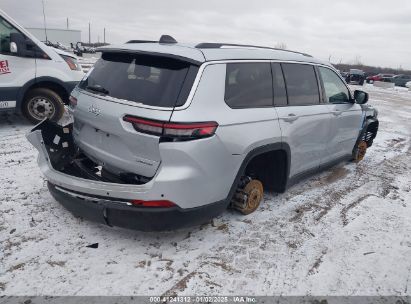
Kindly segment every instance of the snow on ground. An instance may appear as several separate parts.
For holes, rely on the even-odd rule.
[[[102,55],[99,53],[90,54],[88,53],[84,53],[82,57],[77,57],[78,62],[80,65],[84,73],[87,73],[100,57]]]
[[[366,85],[365,89],[370,92],[370,104],[377,106],[380,113],[380,130],[373,146],[367,153],[365,160],[358,164],[344,163],[299,183],[283,194],[267,193],[259,210],[246,217],[229,210],[208,224],[199,227],[166,233],[145,233],[103,226],[74,217],[51,197],[36,163],[37,152],[26,140],[24,135],[31,128],[23,119],[14,115],[0,115],[0,294],[13,295],[185,295],[201,294],[228,295],[240,294],[261,295],[411,295],[411,149],[410,144],[411,122],[411,92],[396,89],[385,90]],[[94,243],[100,244],[97,249],[85,247]]]

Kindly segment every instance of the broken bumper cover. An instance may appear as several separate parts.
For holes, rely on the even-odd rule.
[[[221,213],[227,208],[229,202],[227,199],[219,200],[215,203],[209,203],[198,206],[186,207],[178,206],[166,208],[158,207],[139,207],[130,203],[134,200],[142,200],[146,201],[167,199],[167,195],[163,198],[164,188],[178,185],[184,185],[187,178],[176,175],[175,180],[156,180],[156,178],[144,184],[124,184],[107,182],[82,178],[61,172],[54,167],[52,163],[63,161],[65,157],[64,153],[52,149],[55,138],[55,132],[59,132],[59,145],[68,150],[74,145],[69,138],[64,135],[61,130],[56,130],[52,123],[45,120],[34,128],[27,136],[30,143],[39,151],[38,164],[49,184],[49,189],[54,198],[74,214],[91,220],[110,225],[146,231],[169,230],[202,224]],[[177,204],[179,200],[171,200]]]
[[[82,217],[92,221],[108,225],[143,231],[162,231],[171,230],[203,224],[225,210],[227,206],[224,200],[219,202],[201,207],[186,209],[182,209],[178,207],[166,208],[158,208],[136,207],[129,204],[125,201],[117,200],[112,198],[96,197],[74,192],[57,186],[49,182],[48,187],[52,196],[74,215]]]

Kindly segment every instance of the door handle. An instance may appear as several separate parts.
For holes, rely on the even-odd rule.
[[[286,122],[292,122],[298,119],[299,117],[293,113],[291,113],[286,117],[281,118]]]
[[[342,114],[342,111],[336,110],[332,112],[334,116],[338,116]]]

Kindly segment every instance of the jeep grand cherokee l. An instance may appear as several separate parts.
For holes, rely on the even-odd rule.
[[[336,70],[329,64],[302,53],[245,45],[202,43],[194,46],[177,43],[172,37],[166,36],[158,42],[133,41],[124,45],[101,47],[102,57],[72,92],[70,110],[74,117],[74,123],[62,127],[46,120],[34,128],[27,137],[39,151],[39,165],[48,182],[50,192],[57,200],[73,213],[104,224],[143,230],[164,230],[204,223],[230,206],[247,215],[258,208],[264,188],[281,193],[304,176],[341,161],[351,159],[360,160],[376,135],[378,127],[377,112],[371,107],[365,107],[369,95],[361,90],[352,93]]]

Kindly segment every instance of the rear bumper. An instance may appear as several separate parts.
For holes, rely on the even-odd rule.
[[[112,198],[91,196],[90,195],[74,192],[48,183],[48,187],[50,192],[54,198],[73,214],[95,222],[119,227],[144,231],[162,231],[171,230],[203,224],[224,211],[227,207],[227,203],[222,201],[200,207],[187,209],[182,209],[178,207],[166,208],[148,208],[136,207],[129,204],[125,201]]]
[[[39,151],[38,162],[40,169],[50,184],[50,192],[59,202],[73,213],[88,219],[109,225],[141,230],[168,230],[200,224],[205,222],[222,212],[228,207],[233,182],[223,176],[203,174],[194,170],[187,170],[183,162],[187,165],[190,159],[181,159],[182,164],[178,167],[175,160],[180,161],[170,150],[164,158],[171,157],[174,161],[172,165],[166,165],[167,161],[163,161],[161,168],[153,179],[143,184],[131,184],[110,182],[74,176],[59,169],[65,161],[71,162],[69,149],[77,149],[69,132],[64,132],[65,129],[45,120],[34,128],[27,136],[30,143]],[[158,200],[169,200],[178,206],[171,208],[159,208],[137,207],[129,203],[133,200],[153,201]]]
[[[12,112],[16,111],[16,108],[14,107],[12,108],[0,108],[0,113],[7,112]]]
[[[210,143],[211,139],[198,141],[194,147],[188,142],[178,143],[179,150],[174,148],[175,143],[165,143],[161,145],[162,163],[155,176],[148,182],[141,184],[129,184],[113,182],[109,182],[74,176],[63,172],[53,164],[57,161],[64,160],[64,150],[68,150],[72,147],[76,148],[72,141],[71,134],[64,134],[61,127],[56,127],[46,120],[34,128],[31,132],[26,135],[30,143],[39,151],[38,164],[40,169],[48,181],[57,186],[77,192],[99,197],[112,197],[127,200],[137,200],[152,201],[166,199],[176,204],[182,209],[190,209],[211,204],[215,202],[227,199],[240,165],[240,157],[224,157],[224,146]],[[58,145],[53,144],[54,136],[59,135]],[[225,161],[216,161],[216,157],[222,155]],[[180,153],[182,149],[189,153]],[[66,142],[66,148],[61,146]],[[219,140],[214,137],[214,141]]]

